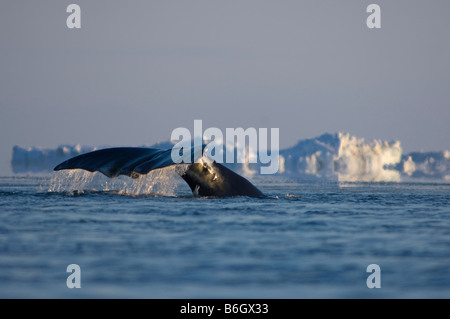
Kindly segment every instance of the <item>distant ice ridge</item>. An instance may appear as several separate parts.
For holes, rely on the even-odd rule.
[[[389,142],[378,140],[367,142],[362,138],[358,138],[346,133],[327,134],[315,138],[300,140],[296,145],[279,151],[280,156],[279,161],[280,165],[278,175],[282,175],[307,179],[319,179],[345,181],[395,182],[409,180],[427,180],[450,181],[450,151],[428,152],[414,152],[407,154],[403,154],[401,144],[398,140]],[[17,146],[13,147],[12,167],[14,173],[43,172],[51,171],[53,167],[65,160],[77,155],[98,149],[98,147],[75,145],[64,145],[54,149],[45,149],[36,147],[24,148]],[[259,173],[259,164],[226,164],[231,168],[247,176]],[[169,148],[173,145],[169,142],[163,142],[150,147]],[[249,157],[258,156],[254,150],[250,150]],[[243,151],[238,149],[236,155]]]
[[[84,146],[78,145],[62,145],[54,149],[47,149],[39,147],[32,147],[24,148],[17,146],[13,146],[12,163],[11,161],[12,167],[14,173],[25,173],[30,172],[35,173],[51,171],[56,165],[66,160],[78,155],[92,151],[97,149],[97,147]]]
[[[402,162],[396,167],[405,175],[412,178],[435,179],[441,179],[446,181],[450,181],[450,151],[433,152],[412,152],[402,158]]]

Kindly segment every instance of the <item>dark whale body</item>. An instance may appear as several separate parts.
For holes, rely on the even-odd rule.
[[[83,169],[92,172],[98,171],[110,178],[116,177],[120,175],[124,175],[135,178],[148,173],[153,170],[175,165],[187,165],[187,170],[180,170],[179,174],[187,183],[195,195],[203,196],[224,197],[240,196],[259,197],[264,197],[262,192],[246,179],[224,166],[216,162],[208,163],[204,162],[187,164],[183,163],[180,164],[173,162],[171,155],[171,149],[165,150],[150,148],[123,147],[119,148],[111,148],[99,150],[80,155],[63,162],[54,168],[55,171],[71,169]]]

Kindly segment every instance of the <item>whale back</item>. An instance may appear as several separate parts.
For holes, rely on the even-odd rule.
[[[263,193],[253,185],[253,184],[243,177],[219,163],[214,162],[212,163],[196,163],[190,164],[188,168],[181,176],[187,183],[190,187],[193,193],[200,196],[226,197],[239,196],[262,197]]]

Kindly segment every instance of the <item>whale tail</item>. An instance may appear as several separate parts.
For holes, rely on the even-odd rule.
[[[171,149],[166,150],[150,148],[123,147],[98,150],[83,154],[62,162],[54,168],[55,171],[71,169],[81,169],[93,172],[98,171],[110,178],[116,177],[120,175],[125,175],[133,178],[137,178],[148,173],[153,170],[175,165],[188,165],[188,169],[179,171],[180,176],[185,180],[191,189],[194,195],[222,197],[239,196],[262,197],[263,193],[246,179],[224,166],[216,162],[210,163],[206,161],[195,162],[190,164],[182,163],[176,163],[172,160]],[[193,148],[191,150],[191,158],[201,158],[203,154],[195,156]]]

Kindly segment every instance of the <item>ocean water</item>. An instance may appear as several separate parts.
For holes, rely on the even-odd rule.
[[[341,183],[333,181],[306,181],[277,177],[259,177],[252,181],[268,196],[262,199],[242,197],[232,198],[194,198],[185,183],[168,171],[137,180],[125,178],[109,180],[98,174],[77,172],[42,176],[0,177],[0,298],[314,298],[450,298],[450,183]],[[67,288],[67,267],[70,263],[80,266],[81,288]],[[367,288],[367,278],[372,274],[366,270],[371,263],[380,266],[380,288]]]

